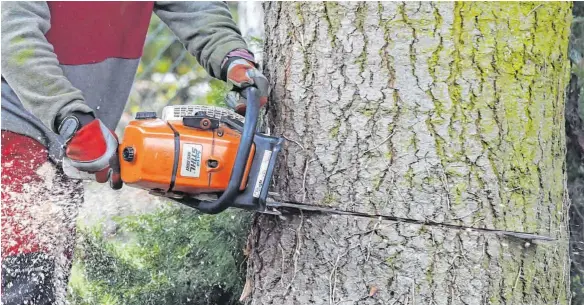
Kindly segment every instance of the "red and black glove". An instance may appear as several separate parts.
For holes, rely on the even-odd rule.
[[[238,49],[229,53],[224,60],[222,64],[222,79],[234,85],[234,91],[230,92],[226,99],[226,103],[238,113],[244,115],[247,102],[246,94],[244,89],[250,86],[255,86],[258,90],[260,94],[260,107],[263,107],[267,102],[269,87],[268,80],[256,67],[253,54],[249,51],[242,49]]]
[[[66,141],[66,157],[72,166],[80,171],[95,174],[95,180],[100,183],[105,183],[109,181],[110,185],[113,189],[120,189],[123,183],[121,179],[119,162],[117,150],[118,146],[118,139],[115,133],[105,126],[99,119],[95,119],[92,115],[83,113],[73,113],[62,120],[58,129],[60,135],[64,137]]]

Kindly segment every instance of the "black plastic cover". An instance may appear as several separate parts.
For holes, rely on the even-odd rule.
[[[219,126],[219,120],[217,119],[206,116],[193,116],[191,117],[184,117],[183,120],[183,125],[188,127],[200,129],[205,130],[212,129],[217,129]]]
[[[156,112],[137,112],[135,118],[135,119],[139,120],[146,119],[156,119],[157,117],[157,116]]]

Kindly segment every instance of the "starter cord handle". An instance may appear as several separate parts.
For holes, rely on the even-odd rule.
[[[245,121],[242,134],[241,139],[236,156],[235,162],[227,188],[217,200],[213,201],[202,201],[194,199],[187,200],[186,204],[194,207],[204,213],[211,214],[216,214],[221,212],[228,208],[232,204],[239,192],[240,185],[241,185],[254,138],[260,108],[259,95],[259,90],[254,87],[249,87],[245,89],[247,94],[247,105],[245,115]]]

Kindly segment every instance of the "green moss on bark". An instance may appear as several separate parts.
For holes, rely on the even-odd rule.
[[[454,18],[448,38],[435,29],[433,35],[441,41],[428,60],[428,71],[436,83],[444,81],[448,88],[448,96],[436,95],[432,89],[428,92],[434,102],[434,111],[427,121],[427,126],[436,136],[439,126],[448,123],[449,142],[443,141],[439,135],[434,137],[437,153],[443,165],[459,162],[467,163],[469,141],[476,141],[484,150],[494,173],[498,176],[500,186],[498,196],[503,205],[500,210],[505,217],[495,219],[497,227],[516,230],[537,231],[540,221],[534,211],[542,197],[547,197],[556,202],[563,202],[563,184],[557,182],[563,179],[561,167],[554,158],[544,157],[542,150],[552,149],[561,155],[564,139],[553,128],[563,128],[562,111],[562,93],[557,90],[565,87],[567,71],[566,44],[570,19],[570,3],[501,3],[457,2],[454,7]],[[485,169],[475,168],[469,174],[469,179],[477,184],[483,183],[478,173]],[[448,190],[456,197],[461,194],[462,186],[453,182]],[[442,42],[444,38],[454,41],[454,48],[445,50]],[[418,33],[425,24],[413,23],[410,17],[407,21]],[[448,72],[446,79],[435,71],[447,68]],[[443,21],[437,8],[434,13],[436,23]],[[470,135],[470,130],[478,130],[478,135]],[[473,85],[475,76],[481,83]]]

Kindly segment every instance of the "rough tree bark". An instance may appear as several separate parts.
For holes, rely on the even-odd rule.
[[[565,163],[564,92],[570,75],[567,51],[571,14],[571,3],[391,2],[326,2],[296,3],[269,2],[265,3],[266,26],[265,71],[272,84],[270,117],[272,132],[288,138],[275,179],[274,189],[288,199],[324,204],[349,210],[429,220],[452,224],[538,233],[556,237],[557,242],[529,242],[469,231],[338,216],[302,216],[284,219],[264,215],[257,218],[250,239],[249,278],[253,286],[250,301],[255,304],[567,304],[569,300],[569,276]]]

